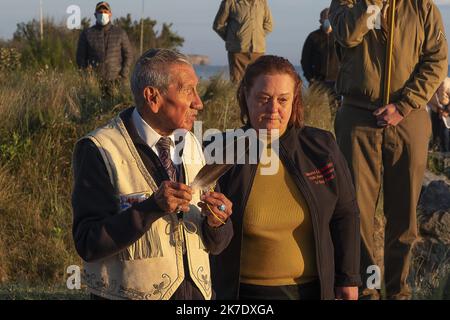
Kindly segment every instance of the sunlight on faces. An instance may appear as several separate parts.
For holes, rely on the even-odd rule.
[[[278,129],[281,136],[286,131],[292,111],[292,107],[294,95],[294,87],[295,83],[289,74],[274,74],[264,75],[264,74],[257,77],[250,91],[246,96],[246,100],[248,108],[249,118],[252,127],[256,129]]]
[[[198,111],[203,109],[203,105],[197,91],[198,79],[192,66],[181,63],[172,66],[168,69],[171,75],[171,83],[169,86],[166,94],[162,94],[162,106],[160,109],[160,118],[164,127],[165,125],[167,130],[185,129],[191,130],[198,114]]]

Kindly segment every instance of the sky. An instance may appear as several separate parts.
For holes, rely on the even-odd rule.
[[[158,28],[164,22],[173,24],[172,29],[184,38],[185,42],[181,52],[188,54],[203,54],[209,56],[212,65],[226,65],[227,61],[224,43],[212,29],[212,24],[221,1],[217,0],[144,0],[144,8],[142,12],[142,0],[109,0],[115,18],[130,13],[133,19],[139,20],[142,14],[158,21]],[[268,0],[274,20],[274,30],[267,38],[267,53],[279,55],[286,57],[293,63],[298,65],[303,44],[308,34],[319,27],[319,12],[330,4],[330,0]],[[7,39],[11,38],[16,28],[17,23],[28,21],[39,16],[39,0],[0,0],[0,38]],[[65,21],[70,16],[65,12],[70,5],[76,5],[80,7],[82,17],[91,17],[94,22],[93,13],[97,0],[42,0],[44,16],[52,17],[57,21]],[[441,11],[447,33],[450,32],[450,0],[434,0]]]

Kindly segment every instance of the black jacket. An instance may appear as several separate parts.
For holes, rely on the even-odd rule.
[[[312,220],[316,246],[316,256],[322,299],[334,299],[334,286],[360,286],[359,268],[360,264],[360,246],[359,213],[351,177],[347,164],[336,143],[331,133],[319,129],[308,127],[300,128],[290,127],[280,139],[280,159],[292,176],[296,185],[304,196],[310,211]],[[257,168],[257,164],[236,165],[221,178],[219,182],[222,191],[233,203],[233,212],[232,219],[234,231],[234,236],[229,246],[219,255],[211,258],[213,267],[212,272],[213,286],[217,294],[217,299],[234,299],[238,298],[240,272],[240,265],[241,243],[243,235],[243,216]]]
[[[83,31],[80,36],[77,51],[77,65],[81,68],[93,67],[104,80],[114,80],[127,77],[129,72],[132,61],[132,47],[125,31],[120,28],[109,23],[108,25],[104,26],[95,25]]]
[[[310,82],[313,80],[323,81],[327,80],[332,81],[336,81],[339,67],[339,64],[334,37],[332,33],[327,34],[321,29],[319,29],[309,34],[304,44],[302,52],[301,63],[305,78]]]

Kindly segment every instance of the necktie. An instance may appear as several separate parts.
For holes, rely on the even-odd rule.
[[[167,173],[171,181],[177,181],[176,170],[170,156],[170,151],[171,139],[168,137],[161,137],[159,141],[157,142],[156,147],[159,153],[159,157],[161,162]],[[177,239],[177,243],[178,241],[181,245],[183,255],[186,253],[186,246],[184,237],[184,233],[183,229],[185,228],[185,224],[183,221],[183,212],[177,210],[178,225],[175,232],[175,236]]]
[[[171,181],[177,181],[176,169],[171,159],[170,155],[170,151],[171,139],[168,137],[161,137],[158,142],[157,141],[156,147],[159,153],[159,157],[161,162],[167,173]]]

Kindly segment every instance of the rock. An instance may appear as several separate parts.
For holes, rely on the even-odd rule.
[[[421,224],[419,229],[423,237],[431,237],[437,239],[445,245],[450,246],[450,210],[448,211],[438,211],[431,215],[429,219]]]
[[[409,281],[414,293],[414,297],[418,299],[443,299],[450,291],[450,185],[444,177],[440,176],[436,176],[425,182],[418,208],[418,226],[421,238],[414,246]],[[426,176],[430,178],[431,174]]]
[[[427,187],[431,181],[444,181],[450,184],[450,180],[445,176],[441,174],[441,175],[436,174],[430,171],[431,170],[426,170],[424,177],[423,183],[423,187]]]
[[[429,182],[428,186],[424,188],[421,197],[418,207],[422,214],[429,215],[437,211],[450,209],[450,184],[443,180],[436,180]]]
[[[449,180],[450,178],[450,152],[445,153],[441,152],[434,152],[429,154],[429,160],[428,165],[431,171],[432,171],[438,174],[444,174]]]
[[[209,65],[210,63],[209,57],[204,55],[192,54],[186,56],[189,58],[190,63],[197,65]]]

